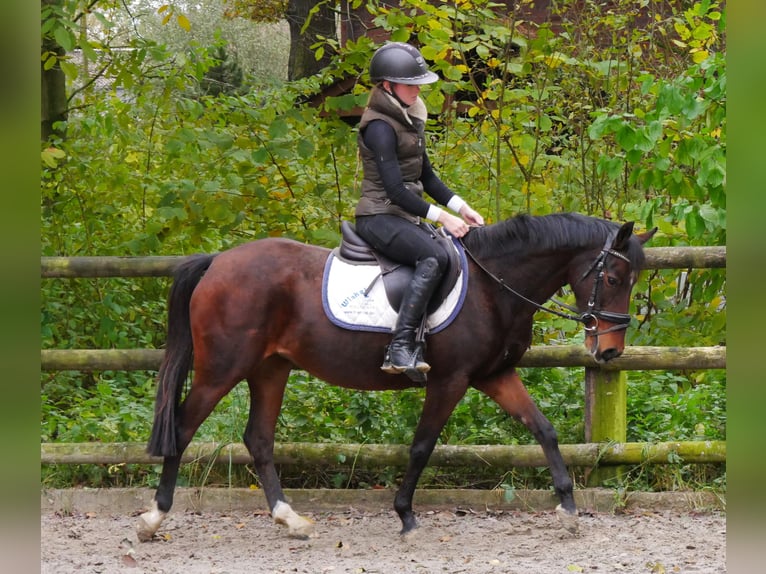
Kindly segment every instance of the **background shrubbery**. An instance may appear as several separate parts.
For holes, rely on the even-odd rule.
[[[560,33],[522,23],[483,2],[431,5],[415,0],[402,10],[378,11],[377,21],[397,40],[416,41],[444,81],[423,93],[433,114],[429,127],[431,160],[443,178],[493,222],[523,212],[577,211],[617,220],[636,220],[639,228],[660,227],[652,245],[725,245],[726,67],[724,13],[717,2],[673,2],[646,27],[636,27],[633,2],[618,1],[610,14],[583,2],[576,21],[565,11],[573,2],[555,3],[566,15]],[[286,36],[272,28],[236,33],[232,23],[190,12],[191,31],[156,24],[156,14],[145,9],[146,23],[127,36],[126,49],[90,49],[91,66],[111,61],[98,83],[88,85],[88,72],[66,60],[72,107],[65,126],[43,146],[41,235],[44,255],[176,255],[223,250],[245,241],[276,235],[329,246],[337,244],[339,220],[352,217],[358,176],[354,127],[340,113],[364,104],[367,86],[365,67],[375,46],[365,38],[347,44],[320,75],[285,83]],[[43,348],[162,348],[168,279],[43,280],[41,326]],[[41,374],[41,441],[143,441],[148,437],[153,411],[154,372],[54,373]],[[292,375],[278,429],[279,441],[409,443],[419,414],[423,391],[360,393],[331,388],[297,372]],[[630,344],[696,346],[726,344],[725,270],[647,271],[635,291]],[[628,441],[726,438],[726,379],[723,371],[665,373],[629,372]],[[582,369],[523,369],[523,377],[565,444],[583,441]],[[529,433],[477,392],[468,392],[445,427],[441,440],[454,444],[524,444],[534,442]],[[45,484],[153,484],[157,469],[119,465],[111,467],[43,467]],[[196,437],[202,440],[239,441],[247,415],[247,390],[243,384],[224,399]],[[726,480],[721,469],[674,467],[633,472],[635,485],[649,489]],[[327,470],[312,476],[284,477],[298,484],[361,485],[396,481],[390,468],[353,477]],[[534,344],[582,341],[575,323],[539,314]],[[539,470],[511,471],[504,477],[444,475],[432,468],[425,481],[493,486],[504,480],[534,484]],[[327,99],[321,109],[303,103],[327,84],[349,75],[361,80],[350,94]],[[255,480],[246,468],[220,474],[188,465],[183,480]],[[50,31],[67,25],[65,18],[53,13]],[[104,11],[103,18],[119,25],[120,13]],[[217,22],[219,34],[201,22]]]

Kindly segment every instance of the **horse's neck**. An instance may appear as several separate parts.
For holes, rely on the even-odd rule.
[[[567,284],[569,257],[558,255],[548,252],[530,255],[520,259],[511,257],[497,258],[487,262],[486,268],[494,275],[494,279],[487,276],[487,281],[503,285],[505,290],[514,292],[522,296],[512,295],[511,308],[514,315],[517,309],[527,307],[531,315],[538,310],[530,306],[522,297],[542,305],[562,287]],[[490,286],[490,292],[498,288],[495,286]]]

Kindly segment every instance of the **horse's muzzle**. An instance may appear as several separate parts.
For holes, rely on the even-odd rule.
[[[590,353],[600,365],[620,356],[623,352],[625,331],[630,321],[630,316],[626,314],[599,311],[591,313],[585,313],[580,316],[584,324],[586,336],[585,343]],[[599,318],[604,320],[604,324],[600,324]]]
[[[596,353],[596,358],[600,362],[607,362],[615,358],[619,357],[622,353],[622,351],[615,347],[610,347],[599,353]]]

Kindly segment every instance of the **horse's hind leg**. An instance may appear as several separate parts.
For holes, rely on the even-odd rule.
[[[159,528],[166,515],[172,507],[176,483],[182,455],[184,451],[191,441],[195,433],[204,420],[208,417],[218,403],[235,385],[239,381],[232,381],[227,384],[212,385],[207,383],[204,376],[199,371],[194,377],[189,393],[179,408],[177,416],[177,436],[178,454],[174,456],[168,456],[164,458],[159,484],[150,508],[140,516],[136,529],[139,540],[144,541],[149,541]]]
[[[503,409],[527,427],[541,446],[548,462],[555,491],[559,497],[560,503],[556,510],[563,526],[572,533],[578,531],[577,511],[573,494],[573,484],[559,449],[557,434],[553,426],[536,405],[524,386],[518,373],[514,370],[473,385],[500,405]]]
[[[286,382],[293,364],[280,358],[273,357],[260,366],[255,374],[248,378],[250,393],[250,410],[248,422],[243,438],[245,444],[253,458],[255,468],[262,485],[273,518],[276,523],[287,526],[289,535],[298,538],[307,538],[314,535],[314,525],[312,521],[295,513],[286,501],[274,463],[273,452],[277,419],[280,412]]]

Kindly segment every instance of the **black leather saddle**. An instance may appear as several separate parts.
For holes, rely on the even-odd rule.
[[[336,256],[351,264],[365,265],[378,264],[381,269],[381,275],[388,300],[393,309],[398,311],[402,300],[404,291],[411,281],[414,271],[414,267],[395,262],[377,251],[362,238],[358,235],[353,224],[344,220],[341,224],[341,245],[336,251]],[[461,273],[461,259],[451,238],[441,229],[431,227],[434,240],[443,242],[449,255],[448,267],[441,281],[430,300],[427,311],[430,313],[437,309],[454,287]]]

